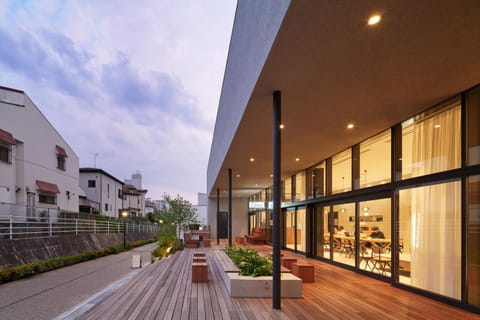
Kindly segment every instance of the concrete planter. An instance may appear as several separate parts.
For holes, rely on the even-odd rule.
[[[273,276],[264,276],[256,277],[239,275],[238,272],[233,272],[228,268],[222,265],[221,259],[231,259],[223,252],[217,252],[215,261],[218,267],[220,274],[231,297],[252,297],[265,298],[272,297],[272,288]],[[285,298],[302,298],[302,280],[291,273],[285,273],[281,272],[281,296]]]

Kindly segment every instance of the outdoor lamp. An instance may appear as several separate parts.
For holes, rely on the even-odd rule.
[[[123,244],[124,250],[126,247],[126,219],[128,216],[128,210],[122,210],[121,212],[121,216],[122,214],[124,224],[123,229],[123,233],[124,235],[123,240]]]

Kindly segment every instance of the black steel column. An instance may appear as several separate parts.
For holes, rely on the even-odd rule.
[[[232,247],[232,169],[229,168],[228,170],[229,196],[229,204],[228,223],[228,241],[229,247]]]
[[[217,215],[216,213],[217,221],[217,227],[216,225],[217,233],[217,245],[219,245],[219,223],[218,225],[220,210],[220,191],[218,187],[217,189]]]
[[[273,94],[273,198],[273,207],[272,246],[273,277],[272,298],[272,305],[274,309],[281,309],[281,290],[280,243],[280,227],[281,205],[281,131],[280,127],[281,123],[281,91],[275,91]]]

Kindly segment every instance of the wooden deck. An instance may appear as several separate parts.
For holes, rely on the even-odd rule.
[[[389,284],[334,266],[309,259],[315,266],[315,283],[303,283],[303,299],[282,299],[282,310],[273,310],[271,298],[231,298],[218,274],[214,258],[215,245],[210,248],[186,249],[145,268],[140,274],[115,293],[99,303],[77,319],[250,319],[368,319],[479,319],[480,316],[394,287]],[[209,283],[191,283],[191,265],[193,252],[205,251],[208,262]],[[251,246],[265,254],[271,252],[270,246]],[[283,251],[286,257],[296,257],[300,261],[307,261],[304,257]]]

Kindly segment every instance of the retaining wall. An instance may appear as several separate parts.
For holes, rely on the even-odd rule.
[[[107,234],[85,234],[69,236],[64,236],[47,238],[31,239],[0,240],[0,269],[8,268],[13,266],[32,262],[45,260],[78,254],[92,250],[97,250],[111,246],[123,244],[123,233]],[[142,233],[127,233],[126,238],[127,242],[131,242],[141,240],[153,239],[157,235],[153,232],[144,232]]]

